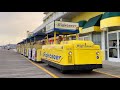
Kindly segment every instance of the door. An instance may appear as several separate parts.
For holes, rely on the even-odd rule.
[[[120,58],[119,55],[119,32],[108,32],[108,60],[111,61],[120,61],[119,58]]]

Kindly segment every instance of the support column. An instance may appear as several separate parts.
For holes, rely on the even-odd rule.
[[[48,43],[48,33],[47,35],[47,45]]]
[[[56,44],[56,32],[54,32],[54,44]]]
[[[105,43],[106,45],[105,40],[105,32],[103,32],[105,31],[101,32],[101,49],[103,50],[104,54],[104,61],[105,59]]]
[[[76,34],[76,40],[79,40],[79,34]]]

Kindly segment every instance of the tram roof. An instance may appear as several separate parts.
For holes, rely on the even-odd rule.
[[[35,36],[37,39],[38,40],[39,40],[43,39],[46,35],[47,34],[40,32],[36,32],[38,33],[34,33],[33,35],[28,38],[27,38],[18,44],[23,43],[26,41],[28,41],[29,43],[30,40],[33,41]]]
[[[34,37],[38,36],[45,37],[47,35],[45,33],[41,32],[36,32],[38,33],[34,33],[33,36]]]
[[[60,35],[64,35],[75,34],[79,33],[79,30],[73,30],[61,29],[54,28],[54,29],[47,31],[46,34],[54,34],[55,31],[56,33],[56,34]]]

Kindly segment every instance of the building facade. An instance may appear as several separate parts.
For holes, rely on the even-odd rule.
[[[40,32],[38,31],[45,32],[46,28],[45,29],[46,25],[55,20],[60,21],[71,22],[75,22],[79,23],[79,40],[90,40],[94,42],[96,44],[100,45],[101,48],[104,52],[105,60],[113,61],[116,62],[120,62],[120,12],[45,12],[46,15],[43,20],[43,24],[37,28],[34,32]],[[70,39],[76,39],[75,36],[71,36]]]
[[[31,37],[33,34],[33,32],[31,32],[27,31],[27,38]]]

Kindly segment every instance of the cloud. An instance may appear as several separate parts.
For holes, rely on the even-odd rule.
[[[42,21],[44,16],[43,12],[0,12],[0,45],[11,43],[17,43],[24,39],[25,37],[26,39],[27,34],[26,32],[27,30],[32,31],[36,29],[36,28],[42,24]]]

